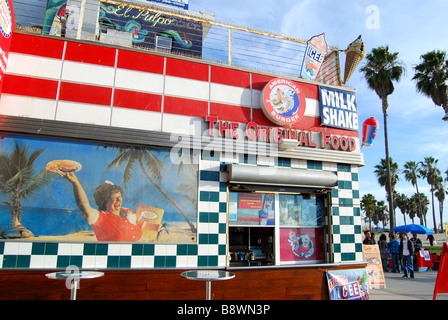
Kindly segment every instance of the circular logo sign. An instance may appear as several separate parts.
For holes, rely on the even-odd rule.
[[[12,32],[12,23],[11,10],[9,5],[8,0],[0,0],[0,28],[1,32],[5,38],[9,38]]]
[[[278,78],[270,81],[264,88],[261,94],[261,103],[262,109],[267,118],[278,125],[284,126],[293,124],[302,119],[306,109],[306,104],[305,95],[297,84],[290,80]]]

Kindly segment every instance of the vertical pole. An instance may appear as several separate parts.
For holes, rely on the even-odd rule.
[[[81,3],[80,13],[79,18],[78,24],[77,37],[75,37],[79,40],[81,39],[82,29],[82,28],[84,17],[86,2],[86,0],[82,0]]]
[[[206,300],[211,300],[211,281],[209,280],[207,281],[206,282]]]
[[[228,56],[228,65],[232,66],[232,30],[229,26],[228,37],[229,35],[228,43],[229,43],[228,47],[229,45]]]
[[[79,286],[79,281],[81,281],[77,278],[73,278],[72,280],[71,287],[71,291],[70,300],[76,300],[76,295],[77,289]]]

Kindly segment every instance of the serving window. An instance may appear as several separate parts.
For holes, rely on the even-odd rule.
[[[231,265],[298,264],[313,263],[325,261],[326,235],[329,207],[328,193],[313,193],[308,188],[306,192],[294,192],[290,193],[233,190],[229,191],[229,251]]]

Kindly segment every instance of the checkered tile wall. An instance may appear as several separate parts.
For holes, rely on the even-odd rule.
[[[337,171],[339,183],[332,193],[332,213],[330,218],[332,225],[333,258],[335,262],[362,261],[361,215],[359,193],[358,167],[354,165],[338,164],[282,158],[245,156],[233,154],[203,153],[200,164],[198,217],[198,244],[159,244],[99,243],[70,243],[11,241],[0,241],[0,268],[7,269],[64,269],[71,265],[84,269],[125,269],[222,267],[226,266],[227,224],[227,191],[225,167],[226,163],[240,163],[298,168],[313,170]]]

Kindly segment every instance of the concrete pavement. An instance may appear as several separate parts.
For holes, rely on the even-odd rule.
[[[370,300],[433,300],[433,296],[437,275],[437,271],[429,271],[425,272],[415,272],[415,276],[413,279],[409,278],[403,278],[403,273],[385,273],[386,285],[386,289],[370,289]],[[448,294],[438,294],[436,300],[448,300]]]

